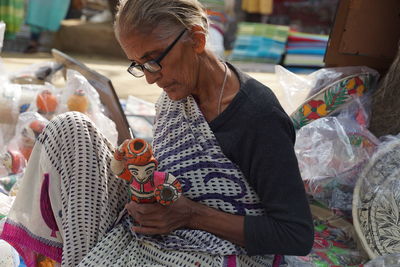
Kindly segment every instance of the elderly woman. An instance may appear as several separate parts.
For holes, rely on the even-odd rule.
[[[156,106],[157,114],[154,130],[153,150],[159,163],[158,170],[172,174],[182,182],[183,195],[171,205],[128,203],[128,185],[109,171],[113,148],[86,117],[77,113],[68,113],[57,117],[46,128],[34,149],[24,182],[5,228],[28,239],[13,238],[6,234],[2,236],[23,250],[29,249],[52,258],[67,266],[264,266],[280,265],[283,255],[307,255],[313,243],[313,228],[311,216],[293,148],[295,133],[291,122],[271,90],[228,63],[220,61],[205,47],[208,25],[207,17],[197,0],[130,0],[121,2],[116,18],[115,29],[117,37],[131,64],[127,70],[135,77],[145,77],[148,83],[155,83],[164,90]],[[113,223],[124,206],[129,211],[117,224]],[[35,220],[35,226],[29,219]]]

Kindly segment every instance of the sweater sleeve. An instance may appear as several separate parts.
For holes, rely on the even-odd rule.
[[[266,216],[246,216],[244,225],[245,239],[245,246],[249,255],[272,254],[295,255],[304,255],[308,254],[313,244],[313,227],[311,215],[303,184],[298,167],[298,163],[294,151],[294,143],[295,135],[292,123],[289,118],[283,111],[274,106],[269,114],[258,116],[256,120],[251,120],[247,128],[239,139],[239,149],[236,153],[235,160],[259,196],[266,212]],[[251,122],[254,121],[254,126]]]

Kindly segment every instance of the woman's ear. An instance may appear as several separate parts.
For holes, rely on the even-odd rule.
[[[190,33],[191,33],[191,37],[193,42],[193,47],[196,53],[201,53],[204,51],[206,43],[206,34],[204,30],[201,26],[196,26],[198,25],[194,26],[193,26]]]

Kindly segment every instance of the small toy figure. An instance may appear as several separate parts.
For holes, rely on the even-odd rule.
[[[111,163],[111,169],[114,174],[130,183],[130,187],[131,199],[138,203],[152,203],[157,202],[163,205],[169,205],[178,199],[182,191],[180,182],[172,175],[167,173],[154,171],[156,170],[158,164],[157,160],[154,158],[150,144],[144,140],[139,138],[126,140],[115,150]]]
[[[77,111],[83,113],[87,113],[87,112],[89,108],[89,102],[88,98],[85,93],[84,90],[80,89],[77,89],[69,98],[67,102],[67,106],[69,111]]]
[[[7,176],[0,177],[0,192],[3,192],[4,194],[8,194],[16,183],[18,179],[20,179],[23,174],[24,169],[26,165],[26,161],[24,156],[20,152],[16,150],[8,150],[5,154],[0,157],[0,165],[4,166],[7,172]]]
[[[18,143],[19,144],[18,146],[20,151],[28,161],[36,140],[45,127],[45,122],[38,120],[34,120],[24,127],[21,133],[21,137]]]
[[[19,151],[15,150],[8,150],[0,159],[0,163],[5,166],[6,169],[10,175],[12,174],[16,174],[21,173],[26,165],[26,161],[24,156]]]
[[[48,119],[51,120],[56,110],[58,105],[58,101],[56,97],[51,91],[47,90],[44,90],[38,94],[36,100],[36,104],[38,109],[38,113],[42,115]]]

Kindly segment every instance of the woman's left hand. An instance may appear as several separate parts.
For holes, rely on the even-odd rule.
[[[132,201],[125,206],[128,212],[134,219],[138,225],[134,226],[133,229],[137,233],[153,235],[158,234],[167,234],[178,228],[188,226],[191,218],[192,208],[195,203],[182,195],[175,202],[168,206],[163,206],[158,203],[150,204],[140,204]]]

